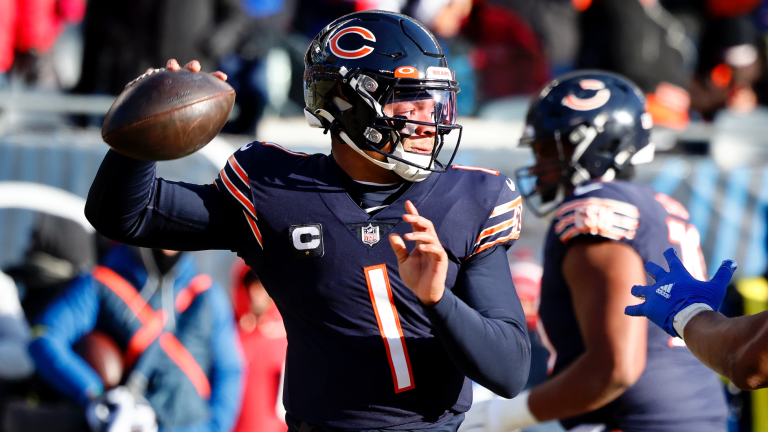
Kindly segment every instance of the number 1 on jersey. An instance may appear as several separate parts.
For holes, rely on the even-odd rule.
[[[395,386],[395,392],[398,393],[409,390],[415,387],[407,349],[399,319],[394,302],[391,288],[385,263],[364,268],[370,296],[380,332],[384,342]]]

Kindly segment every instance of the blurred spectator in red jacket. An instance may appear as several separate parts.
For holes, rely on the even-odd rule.
[[[461,29],[461,34],[474,44],[473,61],[476,72],[480,98],[486,100],[515,95],[525,95],[534,93],[547,81],[549,73],[546,58],[541,42],[530,26],[513,11],[503,6],[490,4],[483,0],[475,0],[468,19]]]
[[[539,308],[541,293],[541,283],[543,272],[543,268],[536,258],[534,251],[528,248],[523,247],[516,249],[508,255],[512,278],[526,318],[526,323],[531,343],[531,365],[526,388],[530,388],[547,380],[554,364],[549,361],[555,359],[551,355],[554,350],[539,319]],[[545,430],[562,430],[548,426]]]
[[[526,324],[530,330],[536,331],[538,327],[539,316],[538,313],[541,291],[541,281],[543,273],[543,267],[535,260],[533,251],[526,248],[520,248],[511,254],[510,261],[510,269],[515,287],[517,293],[522,305],[526,319]]]
[[[56,39],[66,24],[75,24],[80,22],[83,18],[85,10],[85,0],[0,0],[0,73],[8,71],[13,64],[14,73],[23,76],[26,82],[30,84],[36,83],[42,74],[52,72],[52,64],[44,57],[51,49]]]
[[[287,346],[286,334],[280,313],[258,278],[240,258],[232,268],[231,286],[236,320],[246,361],[246,380],[241,413],[233,432],[284,432],[287,427],[284,420],[284,411],[280,389]]]
[[[79,23],[83,18],[85,10],[85,0],[17,0],[16,50],[20,52],[30,52],[45,53],[50,50],[65,24],[72,24]]]
[[[16,0],[0,0],[0,74],[7,72],[10,68],[13,62],[14,55],[15,33],[16,7]]]

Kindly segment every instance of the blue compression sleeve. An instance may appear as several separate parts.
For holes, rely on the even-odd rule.
[[[466,376],[497,394],[507,398],[515,397],[523,388],[527,380],[530,364],[531,349],[526,327],[524,314],[513,284],[504,247],[498,246],[490,251],[469,259],[461,268],[455,285],[452,291],[447,290],[440,301],[433,307],[427,309],[436,332],[454,363]]]
[[[241,214],[230,199],[226,199],[213,185],[197,185],[180,182],[172,182],[156,178],[156,163],[136,160],[110,150],[105,157],[90,189],[85,210],[86,217],[99,232],[112,240],[136,246],[177,250],[238,249],[234,228],[243,222],[233,221],[233,215]]]
[[[72,345],[94,328],[99,310],[98,294],[93,281],[89,274],[75,280],[64,293],[51,303],[42,314],[34,330],[36,337],[29,346],[30,354],[36,364],[38,375],[63,394],[85,405],[93,397],[97,396],[101,393],[103,385],[98,375],[82,358],[73,351]]]

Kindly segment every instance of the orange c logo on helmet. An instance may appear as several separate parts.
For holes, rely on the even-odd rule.
[[[605,84],[601,81],[593,79],[586,79],[579,82],[582,89],[589,90],[597,90],[596,94],[590,98],[583,99],[579,98],[573,94],[570,94],[562,99],[562,104],[574,110],[581,111],[588,111],[599,108],[607,103],[611,95],[610,90],[605,88]]]
[[[395,70],[394,74],[396,78],[419,78],[419,74],[418,70],[414,67],[410,66],[401,66]]]
[[[356,26],[354,27],[349,27],[342,30],[332,37],[329,43],[332,53],[338,57],[348,59],[358,59],[368,55],[374,51],[372,47],[365,45],[356,50],[346,50],[341,48],[338,44],[339,39],[344,35],[354,33],[359,35],[364,39],[372,42],[376,42],[375,35],[367,29]]]

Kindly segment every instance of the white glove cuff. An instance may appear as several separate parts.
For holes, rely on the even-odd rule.
[[[676,314],[673,321],[673,325],[680,338],[684,338],[684,328],[693,317],[702,312],[707,311],[713,311],[713,309],[708,305],[704,303],[695,303],[688,306]]]
[[[511,400],[496,400],[503,403],[497,403],[489,405],[489,410],[494,410],[498,412],[493,413],[489,412],[490,417],[499,419],[501,424],[505,430],[511,431],[517,429],[524,429],[540,422],[534,417],[529,408],[528,402],[530,390],[526,390]]]

